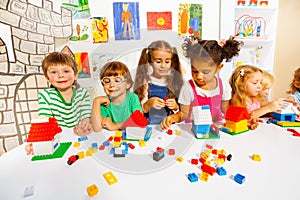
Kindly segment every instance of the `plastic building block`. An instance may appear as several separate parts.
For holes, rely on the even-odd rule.
[[[218,175],[221,176],[223,176],[227,174],[226,170],[222,167],[218,167],[216,170]]]
[[[253,160],[259,162],[261,161],[261,158],[259,154],[253,154],[252,157]]]
[[[175,132],[176,135],[180,136],[181,134],[181,132],[180,131],[176,129]]]
[[[191,164],[198,165],[198,159],[191,159]]]
[[[134,111],[128,119],[124,122],[123,126],[124,128],[129,127],[146,127],[149,123],[145,116],[143,114],[140,110],[135,110],[137,111]]]
[[[248,127],[248,119],[250,119],[250,115],[248,113],[246,108],[245,107],[237,106],[229,106],[225,114],[225,118],[226,122],[225,125],[226,128],[230,129],[229,134],[234,135],[240,133],[242,133],[249,130]],[[224,132],[227,132],[222,129],[220,129]]]
[[[181,162],[185,161],[184,160],[182,157],[178,157],[177,156],[176,161]]]
[[[88,137],[86,136],[82,137],[80,137],[78,138],[78,142],[80,142],[88,140]]]
[[[208,173],[204,172],[203,171],[200,175],[199,179],[203,181],[208,182],[208,180],[210,176]]]
[[[43,155],[39,155],[33,156],[31,160],[34,161],[39,160],[43,160],[59,158],[63,157],[65,153],[68,149],[71,146],[72,142],[67,142],[63,143],[60,143],[60,145],[54,153],[52,154]]]
[[[87,188],[87,192],[90,197],[91,197],[97,194],[98,192],[98,187],[94,184],[92,185]]]
[[[213,176],[216,171],[216,169],[215,168],[210,166],[206,164],[203,164],[201,167],[202,172],[208,173],[208,174],[212,176],[212,174]]]
[[[287,131],[289,131],[293,133],[292,135],[295,136],[300,137],[300,133],[298,132],[294,129],[288,128]]]
[[[198,176],[194,173],[189,173],[188,176],[189,181],[192,182],[197,182],[198,180]]]
[[[107,172],[103,174],[103,176],[109,185],[111,185],[117,183],[118,181],[112,172]]]
[[[152,127],[146,126],[146,133],[144,137],[144,140],[147,141],[150,139],[152,132]]]
[[[139,144],[141,148],[142,147],[146,146],[146,142],[143,140],[139,140]]]
[[[243,184],[245,181],[245,176],[242,175],[238,173],[238,175],[237,173],[234,177],[234,181],[240,184]]]
[[[85,157],[84,154],[84,152],[82,150],[80,153],[79,151],[77,155],[79,156],[79,159],[81,159]]]
[[[69,157],[67,161],[68,165],[71,165],[79,159],[79,156],[77,155],[73,155]]]
[[[132,143],[128,143],[128,145],[130,149],[134,149],[135,147]]]
[[[105,146],[104,145],[100,145],[99,150],[104,150],[105,148]]]
[[[168,154],[171,155],[175,155],[175,149],[169,149]]]
[[[232,159],[232,156],[233,155],[229,154],[226,159],[229,161],[233,160]]]
[[[161,160],[164,156],[164,152],[159,152],[157,151],[153,153],[153,160],[157,161]]]
[[[25,197],[32,196],[34,193],[34,186],[29,186],[31,187],[26,187],[24,191],[23,197]]]
[[[80,142],[74,142],[74,143],[73,147],[76,148],[80,146]]]
[[[174,132],[170,129],[168,129],[167,132],[168,135],[172,135],[173,133]]]
[[[96,142],[91,144],[92,148],[94,148],[98,149],[98,144]]]
[[[104,141],[103,144],[103,146],[109,146],[110,142],[109,144],[109,141]]]

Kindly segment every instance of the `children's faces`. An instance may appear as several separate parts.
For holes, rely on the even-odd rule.
[[[197,86],[201,88],[202,87],[212,83],[215,81],[215,75],[218,71],[219,72],[223,65],[221,65],[217,66],[213,61],[209,60],[208,61],[194,60],[192,63],[192,77]]]
[[[162,50],[155,50],[152,52],[151,59],[151,64],[153,68],[153,73],[152,75],[157,78],[161,78],[164,76],[169,74],[171,67],[172,53]]]
[[[70,66],[62,65],[63,66],[59,65],[55,66],[50,66],[47,71],[47,75],[46,77],[49,83],[59,90],[62,91],[62,90],[66,90],[72,88],[72,86],[75,80],[77,79],[78,75],[78,74],[74,72],[72,68]]]
[[[129,85],[126,80],[123,76],[110,76],[108,77],[104,77],[101,81],[103,84],[104,92],[109,96],[114,98],[122,96],[122,97],[126,97],[126,92],[129,87],[130,87],[130,83]]]
[[[246,81],[245,88],[249,96],[257,96],[262,90],[262,73],[258,72],[255,73],[249,76],[248,80]]]

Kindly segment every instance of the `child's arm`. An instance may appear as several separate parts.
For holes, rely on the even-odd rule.
[[[83,136],[87,135],[93,131],[91,120],[91,118],[89,117],[82,119],[79,125],[74,127],[74,133],[75,133],[79,136],[83,137]]]
[[[102,126],[106,127],[107,129],[112,131],[115,130],[120,130],[124,122],[120,123],[116,123],[112,122],[112,120],[108,117],[106,117],[102,119]]]
[[[92,109],[92,113],[91,117],[92,127],[95,132],[97,132],[101,131],[103,127],[102,122],[103,119],[101,113],[101,105],[103,104],[107,107],[109,106],[110,102],[108,98],[103,96],[99,96],[94,99]]]
[[[180,111],[178,113],[170,115],[164,118],[160,125],[162,126],[160,127],[164,130],[168,129],[171,125],[171,124],[180,122],[186,119],[188,115],[189,111],[190,105],[181,105],[180,107]]]
[[[280,110],[283,103],[283,100],[281,99],[277,99],[279,100],[275,100],[270,102],[264,106],[258,109],[252,111],[252,113],[253,117],[257,119],[258,118],[270,112],[273,112],[277,110]]]
[[[179,106],[174,98],[170,98],[172,99],[167,99],[165,102],[165,104],[168,108],[174,112],[178,110],[179,110]]]
[[[222,101],[221,105],[221,109],[222,113],[224,113],[225,114],[229,106],[229,102],[231,101],[227,100],[226,101]]]

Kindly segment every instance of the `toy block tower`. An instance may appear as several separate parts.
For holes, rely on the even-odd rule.
[[[210,106],[206,105],[204,106],[194,106],[192,110],[191,116],[192,122],[192,130],[196,137],[197,138],[207,138],[209,137],[210,127],[211,123],[212,125],[212,118],[210,110]]]
[[[45,155],[52,154],[57,150],[60,145],[60,141],[58,136],[57,134],[61,132],[62,132],[62,130],[59,126],[55,118],[50,118],[48,119],[40,119],[32,122],[29,133],[28,137],[27,142],[32,142],[33,147],[35,155]]]
[[[225,117],[226,122],[225,125],[226,128],[229,129],[229,134],[233,135],[238,134],[243,132],[248,131],[248,119],[250,119],[250,117],[245,107],[235,106],[229,106],[226,112]]]
[[[129,140],[141,140],[148,141],[152,132],[152,128],[148,126],[148,121],[144,116],[141,111],[137,110],[134,112],[133,112],[126,122],[123,125],[124,128],[126,128],[126,134],[124,139]]]

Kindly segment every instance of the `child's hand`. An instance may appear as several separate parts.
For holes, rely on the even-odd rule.
[[[74,133],[75,133],[79,136],[83,137],[83,136],[87,135],[93,131],[92,126],[90,119],[91,118],[84,118],[78,126],[74,127]]]
[[[178,110],[179,107],[175,99],[167,99],[165,102],[165,104],[169,109],[174,110]]]
[[[27,155],[34,155],[33,146],[31,142],[29,145],[28,143],[25,147],[25,150]]]
[[[251,116],[249,121],[248,122],[248,128],[252,130],[256,129],[258,126],[258,122],[263,122],[263,120],[258,118],[253,117],[253,116],[251,113],[250,116]]]
[[[165,107],[165,101],[162,99],[157,97],[153,97],[149,99],[146,103],[148,104],[150,108],[153,107],[157,109],[163,109],[161,108]]]
[[[172,115],[168,115],[170,116],[165,117],[162,121],[160,125],[162,130],[166,130],[167,129],[174,123],[174,119],[173,119]]]
[[[108,117],[104,117],[106,118],[103,118],[102,122],[102,126],[107,128],[109,130],[119,130],[120,128],[117,124],[113,123],[111,119]]]
[[[283,100],[281,99],[276,100],[272,101],[265,106],[268,106],[270,112],[274,112],[278,110],[281,110],[282,104],[283,106]]]

